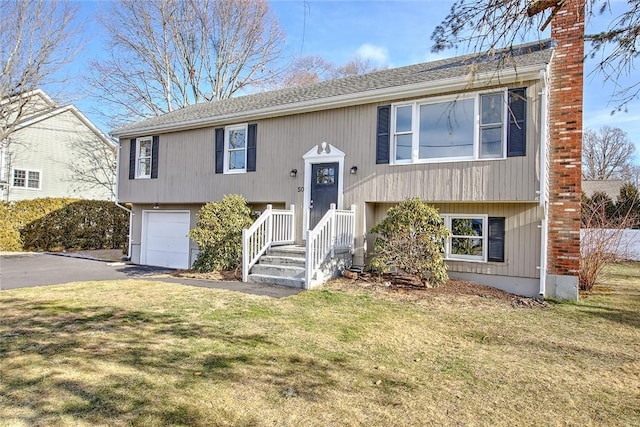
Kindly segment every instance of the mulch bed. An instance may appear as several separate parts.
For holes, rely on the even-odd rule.
[[[412,283],[405,275],[398,280],[398,276],[386,275],[378,276],[366,272],[358,274],[356,279],[341,277],[330,281],[323,286],[330,289],[351,289],[355,286],[360,289],[385,294],[395,299],[402,300],[420,300],[432,297],[456,298],[463,297],[481,300],[492,300],[502,302],[516,308],[548,308],[548,303],[538,299],[519,296],[491,287],[468,281],[450,279],[445,284],[435,287],[429,287],[419,284],[416,280]],[[227,281],[241,281],[243,272],[239,269],[234,270],[205,273],[200,273],[188,270],[179,270],[169,275],[177,277],[206,280]]]
[[[419,300],[434,297],[455,298],[462,297],[476,299],[493,300],[509,304],[514,308],[548,308],[548,303],[542,300],[516,295],[494,288],[469,281],[449,279],[446,283],[439,286],[431,287],[409,282],[404,276],[398,281],[396,276],[388,275],[377,276],[366,273],[360,273],[355,279],[341,278],[329,282],[328,286],[335,288],[353,288],[354,285],[360,288],[388,294],[402,300]]]

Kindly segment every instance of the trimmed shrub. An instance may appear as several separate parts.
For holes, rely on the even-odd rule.
[[[420,199],[416,198],[410,198],[389,209],[384,220],[369,231],[378,234],[374,246],[374,256],[369,264],[372,268],[382,273],[401,272],[418,277],[422,283],[428,280],[430,284],[436,286],[447,281],[448,277],[446,272],[447,268],[443,258],[445,239],[450,235],[449,230],[445,227],[437,209]]]
[[[14,225],[10,217],[11,213],[10,204],[3,202],[0,205],[0,251],[22,251],[22,243],[18,229]]]
[[[0,250],[20,250],[47,251],[81,249],[122,249],[126,247],[128,235],[128,214],[109,201],[51,198],[38,199],[21,201],[4,205],[9,230],[0,234]],[[20,238],[16,239],[16,232]]]
[[[197,271],[207,272],[225,269],[234,269],[240,265],[242,254],[242,230],[251,226],[254,220],[250,209],[245,198],[239,195],[226,195],[221,202],[212,202],[205,205],[198,214],[198,221],[196,227],[189,231],[189,237],[199,244],[200,251],[192,269]]]

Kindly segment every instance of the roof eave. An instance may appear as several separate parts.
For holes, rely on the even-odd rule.
[[[163,124],[112,131],[111,136],[118,138],[124,138],[159,133],[173,132],[211,126],[232,124],[233,122],[256,120],[350,106],[421,96],[425,96],[457,90],[471,90],[494,84],[509,84],[519,81],[535,80],[540,79],[540,70],[546,69],[546,62],[514,69],[506,69],[452,78],[373,90],[280,105],[266,108],[209,117],[169,124]]]

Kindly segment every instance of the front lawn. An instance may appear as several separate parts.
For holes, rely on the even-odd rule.
[[[0,292],[0,426],[75,425],[301,426],[354,425],[640,425],[640,264],[615,265],[594,292],[577,303],[553,303],[546,307],[525,308],[490,293],[473,295],[375,290],[345,283],[335,284],[281,300],[149,281],[95,282]]]

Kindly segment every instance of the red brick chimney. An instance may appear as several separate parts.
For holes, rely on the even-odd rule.
[[[551,36],[557,43],[551,65],[551,77],[548,119],[550,145],[549,150],[549,200],[548,223],[548,275],[573,276],[576,284],[580,266],[581,185],[582,125],[583,101],[584,16],[585,0],[566,0],[551,22]]]

